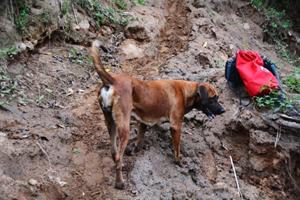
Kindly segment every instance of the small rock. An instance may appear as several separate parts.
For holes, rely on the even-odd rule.
[[[245,30],[249,30],[250,29],[250,25],[248,23],[244,23],[243,27]]]
[[[251,102],[250,98],[242,98],[241,101],[241,105],[246,106],[250,104]]]
[[[22,51],[26,50],[27,47],[25,43],[21,42],[22,43],[18,43],[16,46]]]
[[[38,184],[38,181],[34,179],[30,179],[28,182],[30,185],[35,186]]]
[[[126,55],[125,56],[125,59],[130,59],[139,58],[143,57],[144,53],[143,49],[139,48],[135,41],[131,39],[128,39],[123,42],[120,48],[121,48],[122,54]]]
[[[187,113],[184,117],[186,120],[190,121],[196,117],[196,112],[189,112],[191,113]]]
[[[146,30],[145,29],[142,25],[138,24],[138,22],[136,22],[134,23],[129,26],[128,25],[125,31],[125,34],[127,38],[134,39],[140,41],[149,41],[150,39],[148,35]]]
[[[136,20],[130,20],[128,25],[126,26],[125,31],[125,36],[130,39],[134,39],[138,41],[149,41],[153,40],[156,36],[160,34],[160,30],[164,25],[166,20],[165,19],[164,14],[160,9],[142,6],[138,6],[133,8],[129,14],[134,18],[138,19]]]
[[[0,131],[0,137],[6,137],[8,135],[5,133]]]
[[[236,47],[232,44],[230,44],[229,47],[231,50],[235,48]]]
[[[37,43],[37,41],[33,41],[33,42],[28,41],[26,42],[25,43],[26,47],[30,50],[34,50],[34,47]]]
[[[100,32],[101,32],[103,36],[107,36],[113,34],[113,32],[112,28],[111,28],[108,26],[103,26],[102,28],[101,26]]]
[[[81,28],[79,29],[88,30],[90,26],[90,25],[88,20],[86,19],[85,19],[78,24],[78,26]]]
[[[74,92],[72,88],[68,88],[67,92],[67,96],[69,96],[74,94]]]
[[[227,189],[227,185],[223,182],[217,182],[214,186],[214,191],[225,191]]]

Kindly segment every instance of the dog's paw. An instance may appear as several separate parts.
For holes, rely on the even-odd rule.
[[[180,159],[178,158],[174,160],[174,163],[180,167],[182,167],[182,163]]]
[[[125,183],[123,182],[116,182],[115,184],[115,188],[120,190],[124,190],[125,188]]]

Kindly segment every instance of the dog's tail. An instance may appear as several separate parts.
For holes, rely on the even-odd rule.
[[[106,84],[113,84],[115,80],[114,79],[105,69],[102,64],[100,58],[99,48],[101,44],[100,43],[98,40],[95,40],[92,44],[91,50],[91,54],[95,68],[103,83]]]

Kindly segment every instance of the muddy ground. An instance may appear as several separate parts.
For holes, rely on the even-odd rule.
[[[126,181],[126,190],[114,190],[114,164],[110,156],[110,144],[102,113],[99,108],[96,95],[100,82],[90,62],[86,57],[88,53],[86,47],[63,42],[59,37],[46,42],[30,54],[19,56],[8,65],[7,69],[18,85],[17,91],[19,99],[14,99],[8,107],[8,111],[0,110],[0,199],[181,199],[240,199],[237,188],[230,160],[232,155],[243,199],[298,199],[300,183],[300,137],[296,130],[288,129],[278,115],[257,111],[253,105],[241,106],[238,96],[228,88],[224,75],[224,63],[239,49],[253,49],[270,58],[277,63],[282,77],[292,70],[292,67],[276,55],[275,46],[262,42],[263,36],[261,25],[263,18],[247,1],[210,1],[192,0],[158,1],[147,1],[145,6],[132,7],[131,12],[137,13],[148,23],[144,23],[148,33],[139,32],[140,29],[128,29],[124,32],[107,28],[97,33],[103,39],[106,49],[102,54],[103,63],[112,71],[117,72],[121,71],[143,79],[180,79],[211,82],[219,89],[220,101],[226,109],[226,113],[210,121],[201,112],[194,110],[185,116],[181,143],[182,166],[174,165],[168,123],[148,128],[143,150],[132,156],[126,156],[124,170]],[[278,131],[282,134],[275,149],[274,144]],[[132,126],[132,138],[137,134],[134,120]]]

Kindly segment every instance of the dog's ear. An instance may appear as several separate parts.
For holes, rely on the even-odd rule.
[[[208,103],[208,92],[206,87],[204,86],[199,86],[197,90],[197,94],[199,95],[200,99],[202,105],[204,105]]]

